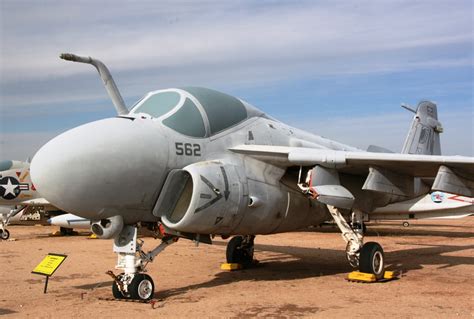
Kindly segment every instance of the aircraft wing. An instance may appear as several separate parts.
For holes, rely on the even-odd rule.
[[[258,145],[242,145],[229,149],[234,152],[247,155],[255,158],[281,167],[298,166],[319,166],[330,169],[335,169],[339,172],[356,175],[364,175],[375,170],[383,179],[392,181],[400,176],[423,177],[434,177],[433,189],[470,197],[474,197],[474,158],[461,156],[444,156],[422,155],[390,153],[353,152],[322,149]]]

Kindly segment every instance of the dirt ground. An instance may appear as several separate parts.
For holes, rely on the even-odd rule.
[[[266,316],[280,318],[290,317],[413,318],[472,318],[474,314],[474,240],[474,217],[455,220],[417,221],[406,228],[397,223],[369,225],[366,241],[377,241],[384,247],[387,269],[402,271],[400,280],[383,283],[366,284],[346,282],[345,278],[351,269],[345,259],[344,244],[338,232],[331,227],[310,231],[256,237],[256,257],[261,262],[257,267],[236,272],[221,271],[219,265],[225,258],[225,241],[218,239],[212,246],[201,244],[198,248],[191,241],[181,240],[164,251],[147,269],[155,282],[155,303],[151,304],[110,300],[112,279],[104,273],[108,270],[114,270],[116,260],[111,241],[88,239],[86,233],[72,237],[51,237],[47,235],[56,229],[48,226],[13,226],[9,229],[14,240],[0,242],[0,315],[7,317],[88,317],[163,316],[167,318],[186,317],[243,317]],[[50,280],[47,294],[43,294],[44,277],[30,273],[48,252],[67,254],[67,259]],[[145,237],[145,249],[150,250],[159,241]]]

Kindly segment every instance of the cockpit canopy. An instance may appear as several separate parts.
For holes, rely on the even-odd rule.
[[[216,134],[241,122],[251,117],[263,114],[247,103],[229,95],[210,89],[195,87],[187,87],[185,88],[160,90],[148,93],[131,111],[131,113],[145,113],[157,119],[161,119],[164,125],[180,133],[191,137],[202,138]]]
[[[26,162],[17,161],[7,160],[3,160],[5,161],[0,161],[0,172],[9,170],[22,168],[27,166],[30,165]]]

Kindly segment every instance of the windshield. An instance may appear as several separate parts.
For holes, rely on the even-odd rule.
[[[13,166],[13,162],[10,160],[4,160],[6,161],[1,161],[0,164],[0,171],[4,171],[8,170]]]
[[[204,123],[200,113],[196,106],[190,99],[186,98],[186,99],[182,107],[181,107],[173,114],[169,117],[163,120],[163,124],[176,131],[182,134],[193,137],[201,138],[206,136],[206,132]]]
[[[155,118],[157,118],[167,113],[175,107],[180,102],[181,96],[178,92],[169,91],[157,93],[145,98],[137,107],[132,113],[145,113],[150,115]]]

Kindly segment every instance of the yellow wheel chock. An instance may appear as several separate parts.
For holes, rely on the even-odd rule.
[[[385,271],[383,278],[379,280],[377,280],[375,275],[373,274],[360,272],[358,271],[354,271],[350,273],[349,272],[347,279],[349,281],[354,282],[367,283],[380,282],[384,282],[396,279],[398,278],[398,276],[397,272],[393,271]]]
[[[220,270],[232,271],[239,270],[243,269],[243,265],[242,264],[234,263],[222,263],[220,268],[222,269]]]

